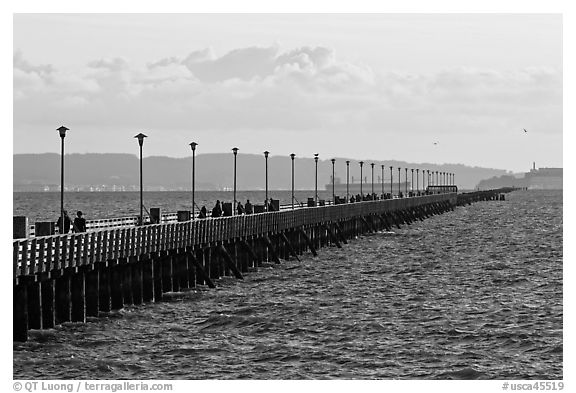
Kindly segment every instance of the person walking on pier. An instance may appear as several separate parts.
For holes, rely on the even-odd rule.
[[[63,210],[64,219],[64,223],[62,226],[62,216],[59,217],[57,221],[57,225],[59,229],[60,234],[66,234],[68,233],[70,229],[71,223],[70,217],[68,215],[66,210]]]
[[[237,205],[237,215],[240,215],[244,214],[244,208],[240,201],[239,201]]]
[[[81,216],[83,215],[82,211],[77,211],[77,216],[74,220],[74,232],[86,232],[86,220]]]
[[[222,213],[222,209],[219,200],[217,200],[215,205],[213,209],[212,208],[212,212],[211,216],[214,217],[221,217]]]
[[[199,220],[200,219],[203,219],[207,217],[207,210],[205,206],[202,206],[198,215]]]
[[[248,198],[247,201],[244,207],[245,213],[246,214],[252,214],[253,212],[253,206],[250,202]]]

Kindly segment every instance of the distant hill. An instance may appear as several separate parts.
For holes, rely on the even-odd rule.
[[[481,190],[486,190],[507,187],[518,187],[520,188],[527,187],[527,182],[524,177],[520,178],[514,175],[504,175],[500,176],[495,176],[488,179],[481,180],[476,187]]]
[[[67,189],[79,189],[83,190],[91,188],[137,190],[139,186],[139,161],[137,155],[123,154],[70,154],[65,156],[65,184]],[[43,154],[17,154],[13,156],[13,183],[14,191],[41,191],[45,189],[58,190],[60,182],[60,155],[52,153]],[[145,189],[152,190],[189,190],[191,186],[191,157],[183,158],[174,158],[157,156],[143,158],[143,174]],[[233,187],[233,155],[229,153],[196,155],[196,190],[216,190]],[[423,163],[413,164],[400,161],[373,161],[376,165],[374,172],[375,183],[381,173],[380,164],[386,165],[385,178],[389,176],[388,166],[426,169],[455,173],[457,184],[464,189],[472,189],[483,179],[506,174],[505,170],[466,166],[460,164],[438,165]],[[265,160],[263,156],[250,154],[237,154],[237,189],[242,190],[250,190],[263,189],[265,185]],[[269,159],[269,189],[291,189],[291,161],[289,157],[272,155]],[[295,183],[297,189],[314,189],[314,160],[310,158],[295,158]],[[329,160],[318,160],[318,188],[324,190],[324,184],[329,183],[333,165]],[[336,176],[346,183],[346,158],[336,158]],[[351,160],[350,174],[358,183],[359,179],[359,166],[355,160]],[[370,161],[366,160],[363,173],[369,183],[371,178]],[[397,170],[393,171],[396,179]],[[422,173],[419,180],[421,186]]]

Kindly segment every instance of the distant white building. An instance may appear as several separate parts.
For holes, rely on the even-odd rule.
[[[563,189],[563,168],[542,168],[536,169],[535,163],[533,163],[533,167],[530,172],[525,174],[526,186],[529,189],[537,189],[552,190]]]

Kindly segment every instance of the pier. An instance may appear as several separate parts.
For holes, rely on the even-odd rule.
[[[86,317],[98,317],[99,313],[120,309],[124,306],[162,301],[164,293],[182,291],[200,286],[215,288],[219,278],[227,276],[243,279],[245,274],[255,272],[264,263],[280,263],[309,251],[314,257],[320,248],[328,246],[343,247],[349,240],[366,233],[387,230],[450,211],[459,206],[485,200],[502,200],[505,193],[514,189],[505,189],[458,194],[447,188],[436,193],[408,197],[299,208],[246,215],[192,220],[184,215],[155,224],[145,225],[130,225],[95,228],[90,232],[21,238],[13,241],[13,341],[26,341],[30,329],[49,329],[65,322],[86,322]]]

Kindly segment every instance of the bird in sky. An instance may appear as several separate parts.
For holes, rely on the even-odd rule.
[[[527,132],[527,130],[525,129],[523,129],[526,134]]]
[[[437,145],[438,145],[438,142],[435,142],[432,144]]]

